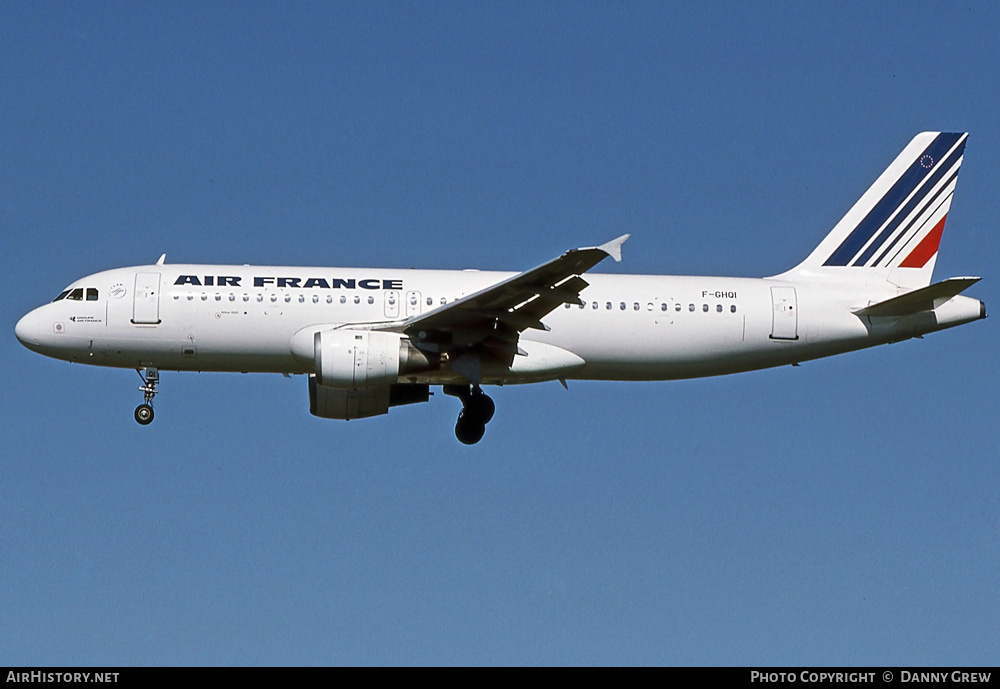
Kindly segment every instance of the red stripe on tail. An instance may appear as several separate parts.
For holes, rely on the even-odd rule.
[[[914,268],[923,268],[930,259],[937,253],[947,215],[944,215],[941,219],[928,234],[901,263],[899,267]]]

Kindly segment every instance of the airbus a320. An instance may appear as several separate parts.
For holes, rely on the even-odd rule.
[[[16,325],[16,336],[29,350],[71,362],[138,370],[144,399],[133,414],[138,424],[150,424],[161,371],[274,372],[307,376],[310,413],[328,419],[357,419],[385,414],[393,407],[427,402],[435,385],[462,402],[454,432],[461,443],[480,441],[496,407],[482,386],[575,380],[656,381],[720,375],[797,363],[906,339],[986,318],[984,303],[960,294],[980,278],[960,276],[932,283],[933,269],[967,141],[966,133],[924,132],[914,138],[802,263],[781,274],[765,278],[597,274],[589,271],[608,256],[619,262],[626,234],[597,247],[575,249],[526,272],[167,264],[162,256],[155,264],[109,270],[74,281],[51,302],[29,312]]]

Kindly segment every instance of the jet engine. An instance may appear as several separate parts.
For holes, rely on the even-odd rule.
[[[426,355],[411,344],[408,339],[397,333],[370,331],[336,329],[316,332],[313,337],[315,374],[319,385],[340,389],[358,390],[395,384],[400,375],[428,370],[432,367]]]
[[[316,331],[313,336],[313,348],[315,374],[309,377],[310,413],[324,418],[345,419],[363,418],[387,413],[390,407],[427,401],[430,395],[428,384],[397,384],[400,375],[429,370],[433,366],[425,354],[413,346],[407,338],[397,333],[339,329]]]

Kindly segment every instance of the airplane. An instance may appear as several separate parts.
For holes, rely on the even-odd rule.
[[[387,414],[392,407],[427,402],[433,385],[462,402],[454,433],[462,444],[479,443],[496,408],[482,386],[577,380],[634,381],[689,379],[787,365],[908,339],[985,318],[985,304],[960,294],[981,278],[956,277],[932,284],[933,271],[968,133],[925,132],[917,134],[805,260],[784,273],[765,278],[598,274],[588,272],[608,256],[619,262],[626,234],[597,247],[577,248],[526,272],[168,264],[163,256],[154,264],[103,271],[72,282],[51,302],[29,312],[15,325],[16,338],[31,351],[72,362],[137,370],[145,400],[133,412],[138,424],[150,424],[161,371],[271,372],[307,376],[310,413],[321,418],[349,420]]]

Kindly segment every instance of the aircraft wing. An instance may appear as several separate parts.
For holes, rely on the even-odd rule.
[[[387,324],[386,329],[406,333],[418,347],[429,351],[454,352],[478,346],[496,358],[510,362],[514,354],[520,353],[516,345],[519,333],[528,328],[549,330],[541,319],[564,303],[580,304],[579,294],[589,284],[580,276],[609,256],[620,262],[622,244],[630,236],[626,234],[598,247],[573,249],[542,265],[514,276],[421,315],[414,316],[400,323]]]

